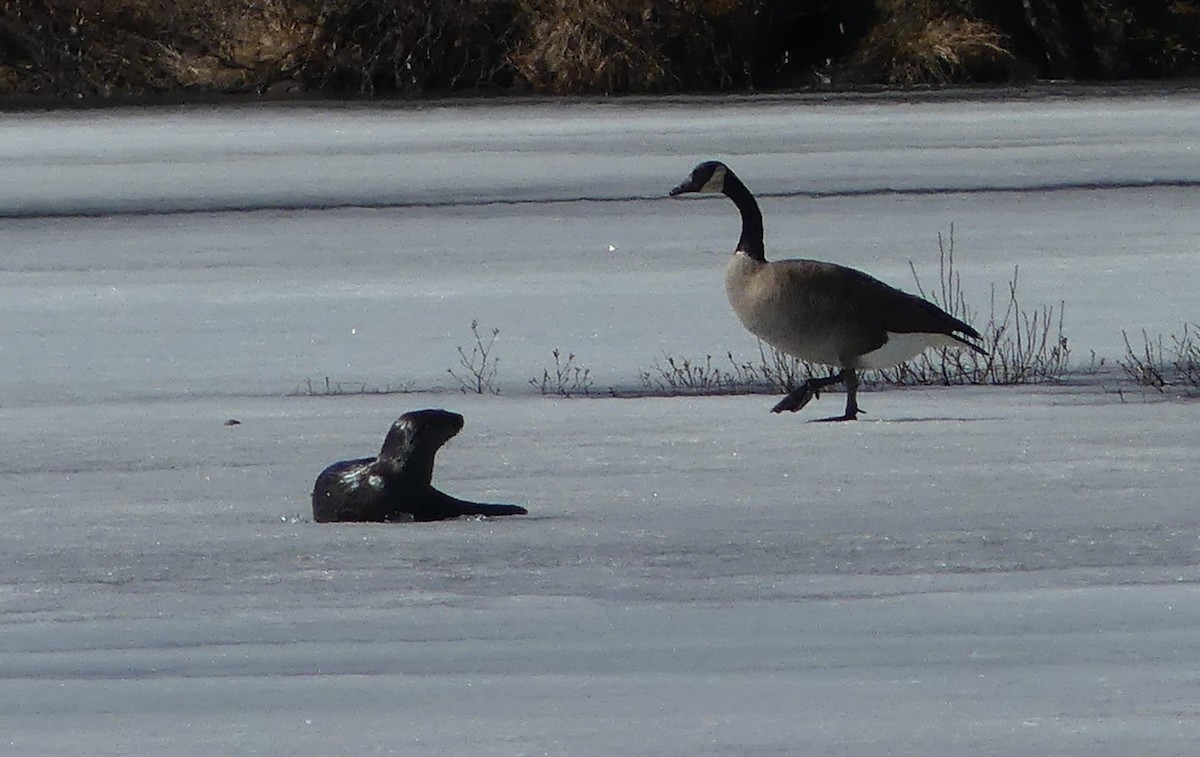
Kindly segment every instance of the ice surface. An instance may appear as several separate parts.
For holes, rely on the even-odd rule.
[[[716,157],[733,163],[759,193],[856,192],[883,189],[986,189],[1194,182],[1200,167],[1195,145],[1196,97],[1179,95],[1119,98],[935,103],[828,103],[762,99],[743,102],[482,105],[192,108],[0,115],[0,213],[21,214],[147,210],[461,203],[465,202],[662,196],[698,160]]]
[[[724,157],[764,198],[769,254],[831,258],[909,287],[908,260],[935,277],[936,236],[953,226],[965,288],[977,304],[1018,265],[1026,305],[1067,303],[1066,330],[1078,358],[1121,356],[1121,329],[1168,333],[1196,315],[1200,100],[1184,96],[941,103],[696,102],[494,106],[160,109],[0,115],[0,441],[3,577],[0,581],[0,754],[62,754],[939,755],[1192,755],[1200,722],[1200,472],[1200,406],[1103,386],[864,391],[865,420],[850,425],[806,422],[841,410],[836,394],[791,417],[771,416],[772,397],[609,399],[606,387],[632,387],[656,358],[756,353],[723,300],[721,269],[737,234],[736,210],[725,200],[671,201],[662,197],[700,158]],[[462,498],[528,504],[529,517],[383,526],[310,524],[308,496],[315,475],[331,461],[374,453],[397,415],[426,405],[464,412],[467,427],[441,452],[434,482]],[[449,375],[474,318],[498,336],[500,397],[459,395]],[[529,387],[558,349],[572,352],[594,373],[597,398],[549,399]],[[410,388],[411,394],[304,396],[323,380]],[[970,191],[871,193],[881,187]]]

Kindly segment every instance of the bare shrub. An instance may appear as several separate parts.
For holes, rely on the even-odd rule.
[[[1150,387],[1162,393],[1175,389],[1191,397],[1200,392],[1200,339],[1196,336],[1200,329],[1200,324],[1184,324],[1181,335],[1171,335],[1167,343],[1161,335],[1151,339],[1143,329],[1143,344],[1138,350],[1133,347],[1126,332],[1122,331],[1126,354],[1124,359],[1118,360],[1118,365],[1129,379],[1142,386]]]
[[[457,347],[461,373],[456,372],[454,368],[450,368],[446,371],[459,382],[461,392],[467,393],[499,395],[501,389],[495,384],[499,359],[491,353],[499,333],[499,328],[493,328],[487,339],[480,333],[478,321],[474,319],[469,325],[475,341],[469,356],[461,346]]]
[[[757,370],[762,379],[777,391],[785,393],[791,392],[812,374],[821,370],[821,365],[802,360],[781,351],[759,340],[758,349],[760,360],[757,366]]]
[[[551,368],[544,369],[541,379],[532,378],[527,382],[544,396],[550,394],[566,397],[581,394],[586,395],[590,393],[593,383],[589,369],[576,365],[574,353],[568,353],[564,358],[560,350],[554,349],[552,353],[555,365]]]
[[[992,290],[988,322],[980,328],[985,356],[970,350],[946,347],[925,351],[912,360],[867,378],[894,385],[963,384],[987,384],[1000,385],[1056,382],[1067,374],[1070,352],[1068,341],[1063,330],[1063,314],[1065,303],[1060,302],[1058,308],[1047,306],[1029,310],[1022,306],[1018,294],[1019,269],[1014,267],[1013,277],[1007,284],[1008,296],[1002,310],[998,309],[995,286]],[[912,261],[910,267],[919,294],[959,319],[972,324],[976,319],[976,312],[967,306],[962,289],[960,275],[955,266],[953,226],[947,236],[938,235],[939,261],[938,290],[926,292]]]
[[[769,385],[762,379],[761,374],[752,364],[735,360],[731,352],[726,355],[729,364],[729,368],[714,363],[712,355],[706,355],[702,361],[664,355],[664,362],[656,361],[651,369],[642,371],[640,377],[644,387],[650,394],[681,395],[745,394]]]
[[[734,358],[732,351],[726,352],[725,361],[715,361],[712,355],[706,355],[702,360],[665,355],[662,361],[656,361],[650,369],[641,371],[640,378],[644,391],[652,395],[705,395],[764,394],[791,391],[811,374],[827,370],[822,366],[797,359],[759,340],[758,345],[758,361]]]
[[[326,375],[323,381],[315,381],[311,379],[307,379],[304,386],[295,390],[291,396],[333,396],[356,395],[377,395],[403,393],[410,393],[413,389],[412,383],[408,382],[398,385],[387,384],[382,386],[375,386],[361,381],[335,381]]]

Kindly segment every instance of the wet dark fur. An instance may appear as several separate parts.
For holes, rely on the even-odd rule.
[[[384,522],[401,520],[436,521],[467,515],[485,515],[492,516],[526,514],[527,509],[515,505],[476,503],[457,499],[434,488],[431,483],[434,459],[438,450],[464,426],[463,415],[442,410],[428,409],[405,413],[391,426],[378,457],[337,462],[325,469],[317,478],[312,495],[313,517],[316,522]]]

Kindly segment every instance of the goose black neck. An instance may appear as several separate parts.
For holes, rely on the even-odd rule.
[[[762,215],[754,196],[738,177],[730,172],[726,176],[723,192],[738,206],[742,220],[742,229],[737,250],[746,254],[752,259],[761,262],[765,262],[765,255],[763,238],[764,234]]]

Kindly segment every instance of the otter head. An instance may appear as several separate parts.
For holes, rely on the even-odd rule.
[[[423,409],[402,414],[391,426],[379,455],[379,460],[402,467],[415,462],[431,466],[434,454],[463,428],[464,418],[458,413],[437,409]]]

